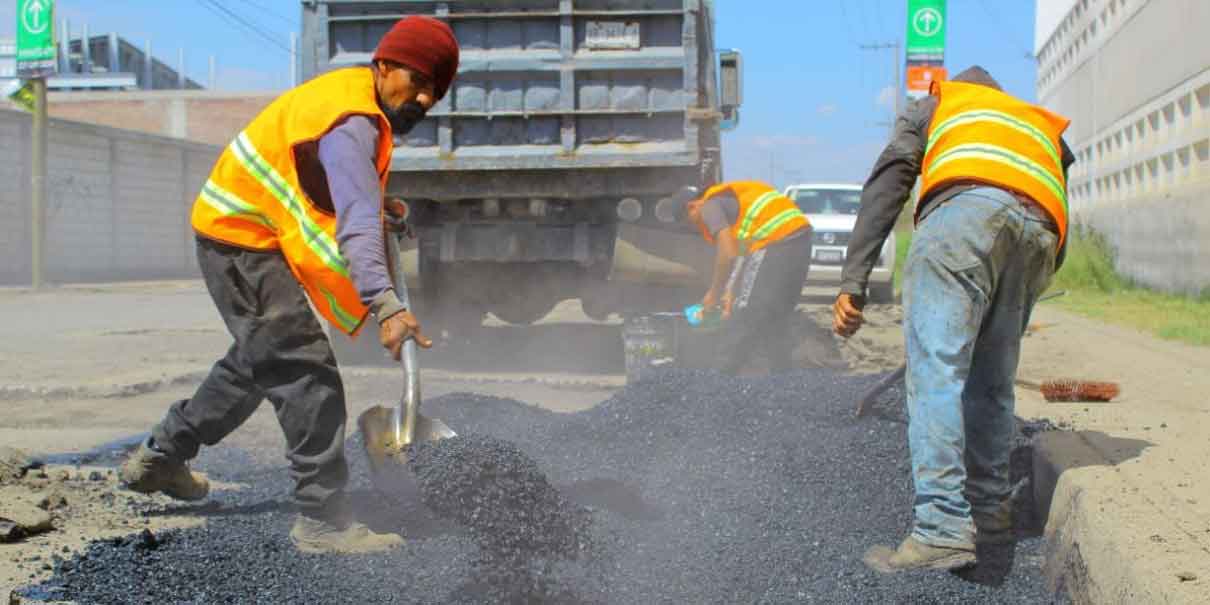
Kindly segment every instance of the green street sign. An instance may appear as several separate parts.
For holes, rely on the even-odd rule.
[[[17,71],[19,77],[41,77],[54,73],[56,53],[53,32],[53,0],[17,0]]]
[[[907,20],[906,53],[908,61],[927,61],[941,63],[944,59],[946,27],[946,0],[908,0]]]

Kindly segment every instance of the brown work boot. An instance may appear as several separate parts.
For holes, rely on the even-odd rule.
[[[1014,521],[1011,501],[1007,501],[994,509],[984,511],[972,510],[971,516],[976,527],[976,543],[983,544],[1007,544],[1015,541]]]
[[[159,492],[180,500],[193,501],[204,499],[208,494],[210,484],[203,474],[191,472],[185,463],[153,449],[145,441],[139,448],[121,467],[120,477],[124,485],[132,491],[147,494]]]
[[[333,517],[311,516],[300,513],[297,517],[290,534],[291,541],[300,552],[309,553],[330,553],[351,554],[380,552],[394,549],[402,545],[404,541],[400,534],[388,533],[375,533],[362,523],[355,521],[343,514],[338,514]]]
[[[976,564],[975,544],[961,547],[941,547],[925,544],[909,534],[895,551],[885,545],[877,545],[868,549],[863,558],[866,565],[877,572],[888,574],[914,570],[957,570]]]

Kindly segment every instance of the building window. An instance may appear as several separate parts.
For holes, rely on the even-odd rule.
[[[1195,121],[1199,121],[1204,124],[1210,120],[1210,84],[1199,88],[1194,94],[1197,105],[1197,113],[1195,117]]]

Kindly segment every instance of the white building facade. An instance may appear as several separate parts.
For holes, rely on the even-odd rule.
[[[1040,103],[1073,120],[1065,136],[1078,158],[1069,175],[1070,206],[1076,220],[1105,235],[1118,251],[1118,269],[1148,286],[1174,291],[1197,292],[1210,288],[1210,37],[1205,30],[1210,21],[1210,0],[1037,0],[1035,53],[1038,60],[1037,93]]]

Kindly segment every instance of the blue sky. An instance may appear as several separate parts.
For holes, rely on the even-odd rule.
[[[875,124],[890,118],[889,87],[892,80],[891,51],[862,51],[857,44],[903,41],[907,0],[715,0],[718,19],[716,36],[720,46],[742,50],[745,64],[745,100],[740,128],[724,137],[726,177],[772,180],[779,186],[795,181],[860,181],[864,178],[887,135],[886,127]],[[150,39],[157,57],[175,65],[178,48],[185,47],[188,76],[206,83],[210,55],[217,59],[218,88],[236,90],[282,89],[288,82],[288,36],[298,28],[299,0],[56,0],[57,19],[68,18],[75,34],[85,22],[92,33],[115,31],[138,44]],[[1033,46],[1034,0],[948,0],[947,66],[953,73],[972,64],[984,65],[1012,94],[1033,100],[1036,65],[1025,56]],[[236,11],[270,37],[273,43],[246,30],[210,6],[214,1]],[[14,0],[0,0],[0,36],[11,36],[15,26]]]

